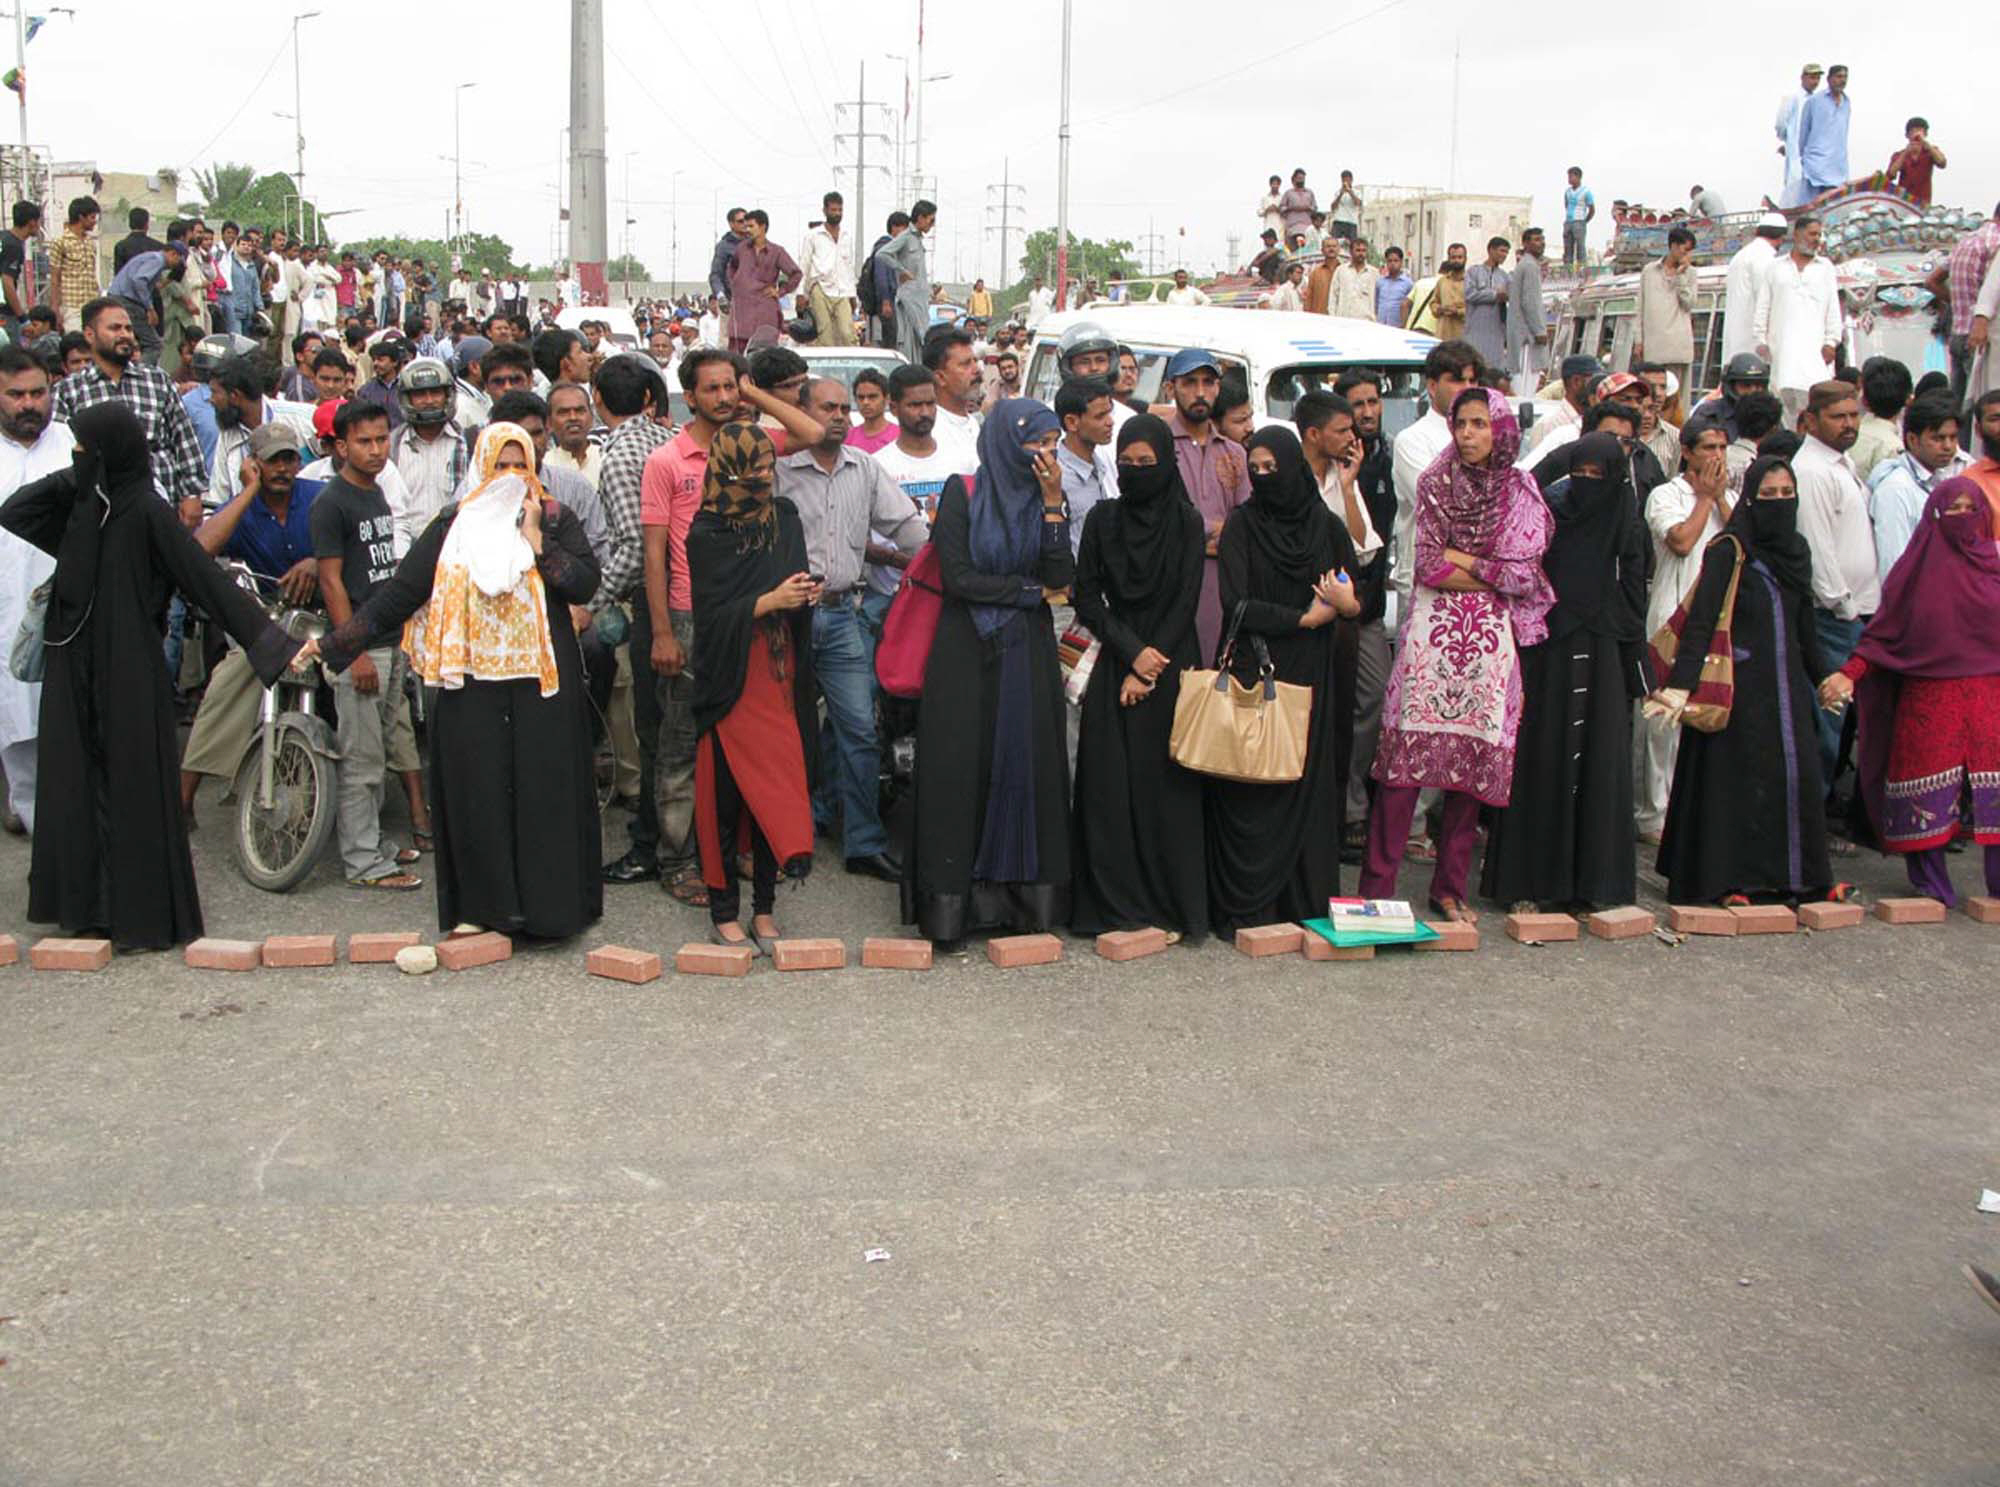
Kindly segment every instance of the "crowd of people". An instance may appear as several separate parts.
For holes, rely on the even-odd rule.
[[[1288,422],[1255,429],[1241,375],[1196,347],[1174,354],[1151,404],[1130,351],[1089,322],[1063,333],[1049,402],[1022,395],[1025,330],[931,323],[930,202],[894,213],[857,273],[834,192],[795,260],[756,208],[731,212],[705,298],[636,305],[641,346],[621,350],[603,318],[567,330],[505,278],[487,292],[384,260],[346,292],[348,256],[226,226],[247,290],[301,270],[278,302],[210,296],[207,228],[177,221],[158,250],[135,242],[108,294],[24,305],[19,259],[0,243],[16,345],[0,351],[0,627],[40,632],[40,678],[0,683],[10,814],[33,835],[32,916],[132,946],[172,945],[202,930],[187,841],[200,782],[240,768],[265,684],[314,659],[329,679],[340,754],[336,835],[342,880],[364,891],[436,890],[439,924],[564,939],[600,916],[605,888],[655,881],[725,943],[770,948],[779,880],[805,878],[825,837],[847,871],[898,885],[901,918],[940,943],[997,930],[1161,927],[1184,939],[1321,914],[1342,888],[1392,898],[1406,861],[1429,864],[1431,910],[1472,920],[1475,900],[1571,908],[1631,902],[1639,847],[1653,847],[1675,901],[1798,900],[1846,893],[1837,862],[1866,843],[1904,854],[1917,891],[1950,900],[1946,855],[1963,835],[1987,847],[1987,889],[2000,892],[2000,659],[1940,608],[1999,596],[2000,391],[1921,386],[1886,359],[1836,374],[1841,324],[1810,217],[1757,237],[1727,310],[1737,350],[1716,395],[1689,408],[1687,243],[1642,274],[1635,370],[1609,374],[1586,356],[1548,368],[1539,231],[1457,260],[1460,302],[1435,314],[1421,418],[1388,437],[1381,375],[1358,366],[1301,395]],[[1295,778],[1223,778],[1175,741],[1177,697],[1217,676],[1309,697]],[[1399,325],[1410,311],[1401,262],[1370,263],[1350,174],[1325,212],[1297,173],[1266,202],[1283,233],[1323,233],[1326,261],[1294,284],[1302,306]],[[791,343],[870,338],[904,352],[893,372],[819,378]],[[1983,352],[1996,242],[1964,267],[1968,352]],[[325,636],[299,644],[270,614],[290,606],[323,612]],[[628,812],[624,851],[602,852],[604,789]],[[173,710],[182,685],[200,693],[176,771]],[[1830,785],[1853,762],[1855,811],[1830,806]],[[75,327],[42,346],[30,317],[52,311]],[[391,839],[390,776],[411,830]],[[1515,410],[1549,378],[1526,430]],[[1182,274],[1169,301],[1200,303]]]

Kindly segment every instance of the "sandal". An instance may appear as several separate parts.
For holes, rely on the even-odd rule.
[[[419,854],[435,852],[435,832],[430,830],[412,830],[413,847]]]
[[[356,888],[381,891],[410,891],[423,887],[423,879],[408,873],[393,873],[370,879],[358,879],[348,880],[348,886]]]
[[[683,871],[665,884],[665,891],[678,902],[689,907],[706,908],[709,903],[708,890],[697,872]]]
[[[1852,841],[1842,837],[1828,835],[1827,840],[1827,849],[1830,858],[1848,858],[1858,856],[1861,849]]]
[[[1751,906],[1751,901],[1747,895],[1740,893],[1732,893],[1723,896],[1719,901],[1719,906],[1725,908],[1747,907]]]
[[[422,853],[414,847],[397,850],[394,860],[397,864],[408,866],[421,860]]]
[[[1836,883],[1828,892],[1825,901],[1831,903],[1845,903],[1853,901],[1858,898],[1858,891],[1855,884],[1847,882]]]
[[[1477,924],[1477,913],[1460,900],[1454,899],[1434,900],[1430,901],[1433,909],[1440,914],[1448,921],[1456,923]]]
[[[1435,863],[1437,856],[1436,847],[1427,839],[1419,839],[1406,843],[1403,853],[1404,860],[1422,863]]]

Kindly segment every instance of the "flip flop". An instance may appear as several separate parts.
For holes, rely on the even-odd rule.
[[[429,853],[435,851],[435,835],[434,831],[412,830],[412,837],[413,847],[420,853]]]
[[[413,864],[421,860],[422,852],[414,847],[398,849],[394,860],[400,865],[408,865]]]
[[[679,875],[666,885],[666,892],[678,902],[691,907],[704,908],[709,904],[708,890],[698,875],[690,872]]]
[[[371,879],[359,879],[349,880],[349,887],[371,890],[404,892],[411,891],[423,887],[423,880],[415,875],[406,873],[394,873]]]

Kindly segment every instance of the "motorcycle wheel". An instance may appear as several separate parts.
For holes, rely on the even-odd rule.
[[[252,885],[269,892],[288,892],[310,875],[334,831],[337,808],[337,768],[335,762],[313,749],[299,729],[290,726],[280,730],[274,762],[273,802],[268,812],[258,802],[262,744],[251,748],[239,770],[235,786],[238,801],[236,854],[241,872]]]

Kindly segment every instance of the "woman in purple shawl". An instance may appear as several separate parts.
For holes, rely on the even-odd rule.
[[[1850,659],[1821,686],[1822,703],[1838,707],[1852,696],[1859,704],[1858,753],[1862,795],[1870,821],[1886,851],[1904,854],[1910,883],[1921,893],[1954,907],[1958,901],[1946,867],[1946,847],[1961,830],[1961,798],[1970,791],[1973,839],[1983,847],[1986,893],[2000,897],[2000,636],[1991,623],[2000,610],[2000,549],[1996,549],[1993,510],[1974,481],[1959,476],[1939,483],[1931,494],[1923,521],[1884,583],[1881,602]]]
[[[1453,444],[1426,469],[1416,486],[1414,600],[1387,689],[1373,777],[1379,782],[1359,892],[1369,898],[1394,897],[1397,869],[1422,787],[1444,790],[1444,823],[1429,894],[1432,907],[1453,920],[1475,919],[1465,901],[1480,806],[1508,804],[1522,700],[1519,648],[1541,642],[1555,594],[1541,566],[1554,521],[1531,476],[1515,467],[1520,445],[1519,425],[1506,399],[1496,392],[1472,387],[1454,399],[1451,416]]]

